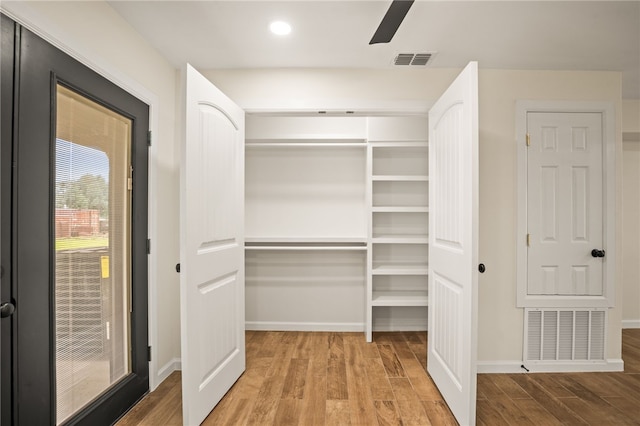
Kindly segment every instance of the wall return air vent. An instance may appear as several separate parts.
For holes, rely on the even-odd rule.
[[[525,309],[525,340],[524,361],[536,363],[541,362],[596,362],[605,360],[606,318],[606,311],[601,309],[535,309]]]
[[[393,60],[394,65],[403,66],[425,66],[433,57],[434,53],[400,53],[395,57],[394,62]]]

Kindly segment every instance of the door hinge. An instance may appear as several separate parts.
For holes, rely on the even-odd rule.
[[[531,141],[530,140],[530,136],[527,132],[526,137],[526,146],[530,146]]]
[[[529,248],[531,244],[531,235],[529,234],[527,234],[526,239],[526,243]]]
[[[151,252],[151,241],[152,240],[148,239],[147,238],[146,247],[147,254],[150,254]]]
[[[149,130],[147,136],[147,142],[148,146],[151,146],[152,144],[152,132],[153,131]]]
[[[130,192],[132,189],[132,178],[130,177],[128,178],[127,179],[127,188]]]
[[[147,348],[147,358],[149,362],[152,360],[151,354],[152,352],[152,348],[153,347],[149,346]]]

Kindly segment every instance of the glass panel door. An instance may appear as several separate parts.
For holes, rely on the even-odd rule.
[[[131,211],[131,120],[59,84],[57,85],[55,160],[55,209],[54,218],[55,240],[55,365],[57,412],[57,424],[62,423],[132,371],[130,351]]]

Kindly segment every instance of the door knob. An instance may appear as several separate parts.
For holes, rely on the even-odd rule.
[[[6,303],[2,303],[0,306],[0,318],[5,318],[10,316],[14,313],[15,309],[15,307],[13,303],[8,302]]]
[[[605,257],[605,252],[604,250],[594,249],[591,252],[592,257],[597,258],[601,258]]]

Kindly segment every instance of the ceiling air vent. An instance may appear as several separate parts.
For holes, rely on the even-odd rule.
[[[415,53],[417,54],[409,53],[402,53],[398,54],[394,60],[394,65],[398,65],[405,66],[403,65],[420,66],[425,66],[433,56],[433,53]]]

